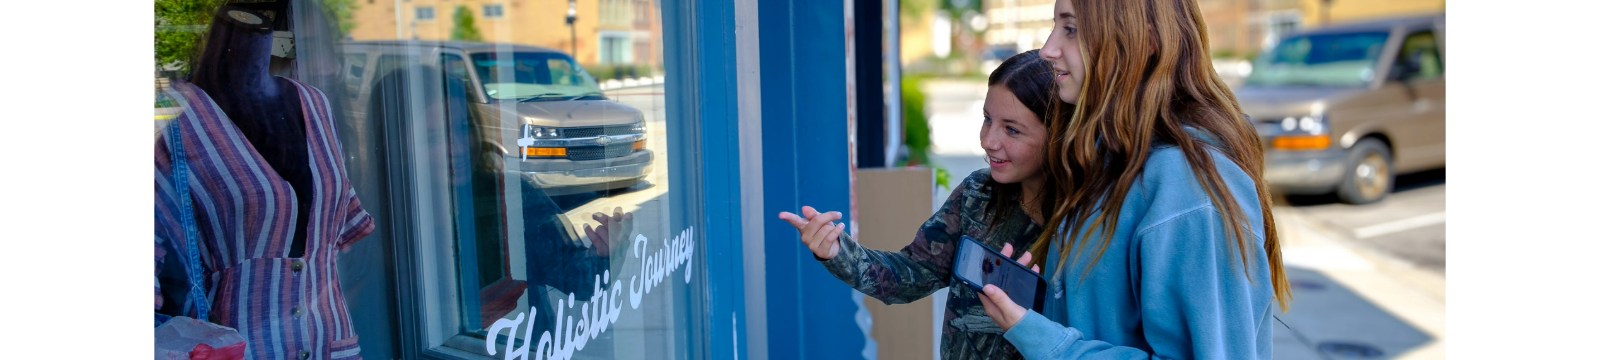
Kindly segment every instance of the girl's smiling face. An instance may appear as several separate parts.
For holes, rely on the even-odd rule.
[[[1061,101],[1071,104],[1077,103],[1084,80],[1084,57],[1080,49],[1078,34],[1078,23],[1071,0],[1056,0],[1053,15],[1055,25],[1040,51],[1040,56],[1051,63],[1054,71],[1054,80],[1059,88],[1058,93]]]
[[[1009,184],[1030,181],[1042,181],[1044,177],[1042,150],[1048,134],[1045,126],[1036,115],[1025,106],[1012,92],[1002,85],[989,86],[984,105],[984,120],[979,139],[987,156],[992,178],[999,183]]]

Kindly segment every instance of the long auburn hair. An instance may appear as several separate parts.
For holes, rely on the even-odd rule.
[[[1263,179],[1263,144],[1241,110],[1234,95],[1212,69],[1205,24],[1196,0],[1071,0],[1081,25],[1078,34],[1086,69],[1077,107],[1056,111],[1046,158],[1059,196],[1049,222],[1053,228],[1065,223],[1068,229],[1060,240],[1055,231],[1046,231],[1031,249],[1036,255],[1046,252],[1053,241],[1060,241],[1057,270],[1063,269],[1069,254],[1076,258],[1093,248],[1089,269],[1105,254],[1125,198],[1144,170],[1145,163],[1157,141],[1178,146],[1211,202],[1217,207],[1243,263],[1247,278],[1255,246],[1243,210],[1226,187],[1207,148],[1220,151],[1253,179],[1264,222],[1265,250],[1271,273],[1271,280],[1280,309],[1286,311],[1292,296],[1283,268],[1268,188]],[[1183,130],[1193,127],[1219,143],[1215,147]],[[1086,238],[1098,231],[1103,231],[1098,241]]]
[[[1013,94],[1048,129],[1053,122],[1052,110],[1058,111],[1056,107],[1063,106],[1056,92],[1057,87],[1053,82],[1053,72],[1051,64],[1039,55],[1039,50],[1035,49],[1020,53],[1005,60],[988,77],[988,86],[1003,86]],[[991,199],[986,208],[989,215],[988,227],[991,232],[997,230],[999,226],[1008,222],[1008,218],[1013,209],[1020,207],[1021,183],[1007,184],[999,183],[991,178],[984,185],[991,190]],[[1034,194],[1032,201],[1037,203],[1041,212],[1052,209],[1049,202],[1059,197],[1054,187],[1046,185],[1039,194]],[[1047,184],[1052,182],[1048,172],[1045,175]]]

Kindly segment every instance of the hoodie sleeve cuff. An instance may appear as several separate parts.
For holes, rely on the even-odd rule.
[[[838,278],[845,281],[853,286],[857,271],[857,260],[860,256],[859,252],[861,251],[858,244],[847,234],[841,234],[839,240],[840,251],[831,259],[823,259],[813,254],[813,256],[825,269]]]
[[[1081,332],[1055,322],[1034,311],[1029,310],[1027,315],[1003,335],[1019,352],[1026,359],[1052,359],[1061,358],[1070,344],[1082,338]]]

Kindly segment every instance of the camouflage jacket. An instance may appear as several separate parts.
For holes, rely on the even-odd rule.
[[[991,192],[989,169],[982,169],[974,172],[955,188],[940,209],[922,225],[912,242],[897,252],[875,250],[863,248],[847,235],[841,236],[841,250],[835,258],[820,262],[827,270],[853,288],[888,304],[900,304],[916,301],[948,286],[950,290],[946,303],[941,344],[941,358],[945,360],[986,359],[1022,359],[1016,349],[1003,339],[1003,334],[991,318],[986,316],[977,293],[966,286],[954,286],[950,268],[961,237],[966,234],[995,249],[1001,249],[1007,242],[1015,248],[1026,249],[1042,234],[1042,228],[1036,224],[1018,207],[1006,216],[1007,221],[990,231],[987,210]]]

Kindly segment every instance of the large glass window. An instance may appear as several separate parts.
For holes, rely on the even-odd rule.
[[[536,2],[476,4],[444,0],[266,2],[260,4],[212,5],[158,15],[158,54],[156,73],[157,141],[173,119],[197,116],[209,110],[202,97],[221,103],[220,128],[258,118],[251,111],[298,112],[305,103],[317,109],[296,120],[332,131],[305,138],[267,136],[234,143],[269,155],[261,168],[294,170],[274,162],[269,152],[310,146],[311,158],[329,161],[301,181],[288,174],[279,196],[354,199],[338,208],[274,209],[279,214],[310,215],[310,226],[277,218],[283,230],[263,237],[284,236],[292,243],[297,228],[348,227],[371,221],[367,233],[331,236],[339,251],[322,253],[327,263],[284,263],[284,269],[330,269],[318,284],[331,305],[240,323],[255,348],[290,349],[286,357],[302,356],[296,346],[272,339],[294,338],[284,324],[347,331],[316,358],[538,358],[596,359],[681,357],[701,340],[691,298],[706,275],[691,270],[700,260],[702,241],[695,229],[671,225],[688,206],[670,201],[669,173],[699,171],[669,164],[665,84],[659,2],[645,0]],[[246,64],[207,61],[205,51],[221,49],[267,64],[261,78],[297,83],[327,96],[232,107],[254,88],[201,86],[205,92],[183,92],[204,76],[255,71]],[[182,265],[171,255],[157,278],[169,285],[158,290],[168,303],[185,304]],[[207,274],[227,274],[235,264],[205,259]],[[255,210],[235,219],[201,217],[211,222],[254,221]],[[323,183],[351,187],[346,193],[319,192]],[[262,42],[278,52],[246,52]],[[326,236],[313,230],[304,240],[314,243]],[[168,241],[164,253],[187,250]],[[371,217],[334,217],[325,214],[367,214]],[[222,236],[206,247],[226,245]],[[181,315],[182,305],[164,311]]]

